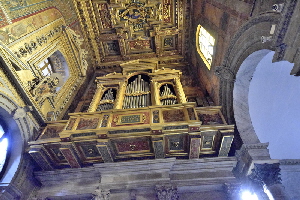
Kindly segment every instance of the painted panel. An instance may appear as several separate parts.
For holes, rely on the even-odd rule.
[[[43,135],[41,135],[40,139],[54,138],[59,137],[59,133],[64,130],[65,125],[58,126],[60,125],[54,126],[49,126],[49,124],[46,128],[46,129]]]
[[[223,124],[223,122],[221,116],[218,114],[202,114],[198,113],[198,116],[203,125],[210,125],[219,124]]]
[[[75,156],[71,150],[72,149],[66,148],[61,148],[60,150],[65,157],[69,164],[72,168],[80,168],[80,165],[75,157]]]
[[[165,154],[164,149],[163,140],[158,140],[160,141],[153,141],[154,150],[155,154],[155,158],[157,159],[161,158],[165,158]]]
[[[148,124],[150,123],[149,112],[142,112],[140,113],[129,114],[123,115],[113,115],[113,118],[112,127],[119,126],[139,124]]]
[[[20,18],[35,12],[46,8],[52,6],[53,2],[53,0],[21,0],[23,1],[17,0],[12,0],[8,1],[3,1],[2,4],[10,18],[13,19]]]
[[[81,118],[78,124],[76,129],[79,130],[89,129],[93,129],[97,128],[99,122],[99,118]]]
[[[227,157],[230,150],[233,139],[233,135],[229,135],[231,136],[224,136],[222,140],[221,146],[219,151],[219,155],[217,156],[222,156]]]
[[[201,138],[191,138],[190,147],[190,151],[189,158],[191,159],[195,159],[199,158],[200,150],[200,146]]]
[[[166,136],[166,140],[167,146],[166,144],[167,152],[169,153],[171,152],[186,151],[187,147],[187,143],[186,135],[182,134],[178,134],[174,135],[170,135]]]
[[[177,109],[173,109],[175,110],[167,110],[163,111],[163,116],[164,122],[170,122],[185,121],[184,114],[183,110]]]
[[[153,123],[160,123],[159,116],[159,110],[155,110],[154,112],[153,110]]]

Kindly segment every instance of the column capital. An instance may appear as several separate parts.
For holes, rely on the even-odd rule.
[[[267,148],[269,144],[267,143],[257,143],[253,144],[243,144],[240,150],[237,150],[236,153],[237,160],[238,162],[234,170],[236,176],[240,177],[244,177],[250,174],[254,163],[271,163],[278,162],[275,160],[271,160],[270,156],[269,151]]]
[[[216,76],[217,76],[222,80],[224,80],[229,82],[233,82],[235,80],[234,77],[234,73],[229,67],[223,66],[216,66],[215,68],[215,72]]]
[[[251,171],[251,174],[247,177],[254,183],[262,186],[265,185],[269,187],[275,184],[279,184],[281,183],[280,172],[280,166],[279,168],[280,163],[275,163],[269,164],[271,163],[266,163],[260,164],[254,163],[254,167]]]
[[[157,198],[159,200],[177,200],[179,199],[177,189],[177,187],[169,185],[156,185],[155,189]]]
[[[110,190],[108,189],[97,188],[93,194],[94,195],[94,199],[97,200],[109,200],[110,198]]]

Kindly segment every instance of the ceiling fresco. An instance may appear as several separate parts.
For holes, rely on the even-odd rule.
[[[119,0],[101,1],[91,0],[87,1],[81,0],[77,0],[76,7],[79,17],[84,35],[88,44],[92,50],[91,54],[94,61],[94,66],[102,66],[113,62],[144,58],[158,57],[183,54],[185,38],[182,31],[185,29],[184,24],[186,4],[184,0]]]

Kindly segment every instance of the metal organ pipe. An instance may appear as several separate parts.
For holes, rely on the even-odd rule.
[[[176,95],[173,93],[168,84],[165,84],[163,87],[163,91],[161,93],[161,104],[164,105],[171,105],[176,104]],[[175,100],[174,98],[175,96]]]
[[[97,111],[112,109],[113,109],[115,97],[114,99],[114,93],[112,88],[111,88],[109,89],[108,89],[102,97],[102,99],[101,99],[99,104],[96,110]]]
[[[133,81],[128,84],[127,85],[125,95],[123,102],[123,109],[130,108],[135,108],[144,107],[150,105],[150,91],[149,82],[145,81],[142,77],[142,75],[137,75],[137,76]]]

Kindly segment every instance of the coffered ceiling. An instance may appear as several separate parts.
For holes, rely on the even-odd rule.
[[[173,55],[184,55],[184,47],[187,42],[187,35],[185,35],[186,24],[186,0],[108,0],[104,1],[94,0],[76,0],[76,6],[84,36],[88,44],[93,62],[95,67],[109,65],[123,62],[127,60],[168,56]]]

